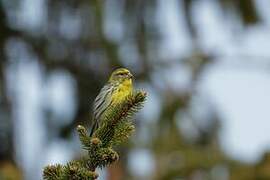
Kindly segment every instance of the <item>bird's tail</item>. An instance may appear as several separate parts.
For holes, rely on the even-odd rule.
[[[98,121],[95,119],[90,132],[90,137],[91,137],[96,129],[97,129],[99,125],[98,126]]]

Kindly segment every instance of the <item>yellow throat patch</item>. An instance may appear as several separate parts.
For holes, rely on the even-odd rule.
[[[132,93],[133,86],[132,85],[132,81],[131,79],[127,79],[125,80],[121,83],[118,86],[115,90],[112,95],[112,103],[115,104],[122,102],[126,97]]]

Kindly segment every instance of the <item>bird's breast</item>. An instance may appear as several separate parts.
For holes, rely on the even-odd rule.
[[[126,80],[124,81],[118,85],[118,86],[115,90],[112,96],[112,99],[113,103],[118,103],[123,101],[127,96],[131,94],[133,86],[132,88],[132,81],[130,80]]]

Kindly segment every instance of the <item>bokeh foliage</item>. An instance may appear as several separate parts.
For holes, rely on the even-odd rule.
[[[78,106],[74,119],[69,125],[61,128],[59,136],[68,139],[78,123],[87,125],[89,121],[89,106],[104,83],[110,71],[116,67],[127,66],[135,73],[137,82],[143,82],[151,85],[158,93],[162,102],[161,111],[156,124],[151,124],[151,141],[147,142],[146,148],[151,149],[156,161],[156,168],[152,178],[159,179],[170,179],[180,177],[191,177],[197,174],[207,178],[216,168],[223,167],[232,179],[245,179],[245,177],[270,177],[266,170],[270,162],[266,155],[264,159],[256,165],[248,165],[231,160],[224,155],[220,148],[217,136],[219,128],[219,118],[216,114],[212,114],[213,123],[206,129],[197,128],[200,136],[194,141],[190,142],[183,137],[177,126],[178,121],[175,117],[178,112],[189,112],[191,103],[195,94],[198,82],[205,69],[212,64],[216,55],[211,52],[204,52],[197,41],[198,35],[198,29],[195,25],[191,9],[198,0],[178,0],[184,5],[178,12],[184,14],[185,25],[188,31],[188,35],[192,42],[192,52],[184,57],[180,57],[175,61],[159,57],[158,45],[162,43],[162,37],[154,15],[158,13],[157,1],[152,0],[124,0],[116,1],[94,0],[62,0],[58,1],[48,0],[44,4],[46,11],[46,19],[37,27],[29,27],[20,25],[13,19],[21,5],[16,0],[2,1],[0,3],[0,125],[0,143],[4,142],[0,148],[0,165],[7,161],[14,162],[14,157],[12,115],[14,104],[10,98],[7,86],[8,82],[5,73],[6,68],[13,63],[8,54],[8,44],[14,45],[24,43],[29,52],[35,55],[38,62],[44,69],[47,76],[55,70],[64,70],[70,73],[76,82]],[[185,92],[175,92],[170,89],[159,88],[152,77],[156,71],[174,65],[175,62],[182,65],[191,73],[190,86]],[[245,27],[253,25],[261,21],[256,8],[255,1],[249,0],[216,0],[224,14],[234,13],[239,19],[238,23]],[[115,18],[121,20],[123,30],[116,31],[112,29],[106,30],[106,12],[113,11],[115,7],[122,7]],[[122,56],[120,52],[124,46],[132,46],[136,54],[134,58],[132,53],[127,52]],[[120,168],[124,177],[131,177],[124,165]],[[140,129],[143,123],[138,123]],[[137,144],[130,144],[131,148]],[[75,24],[70,22],[71,19]]]

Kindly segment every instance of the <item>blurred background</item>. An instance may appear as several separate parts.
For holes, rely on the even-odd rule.
[[[118,148],[121,157],[119,162],[101,171],[99,180],[114,180],[138,179],[147,180],[174,180],[185,179],[198,180],[211,179],[215,180],[244,179],[270,179],[270,42],[270,1],[265,0],[118,0],[0,0],[0,179],[19,179],[34,180],[42,178],[42,167],[52,163],[65,163],[84,155],[75,129],[78,123],[90,128],[92,102],[112,71],[119,67],[126,67],[136,76],[135,87],[148,91],[148,100],[144,108],[134,119],[136,130],[130,141]]]

